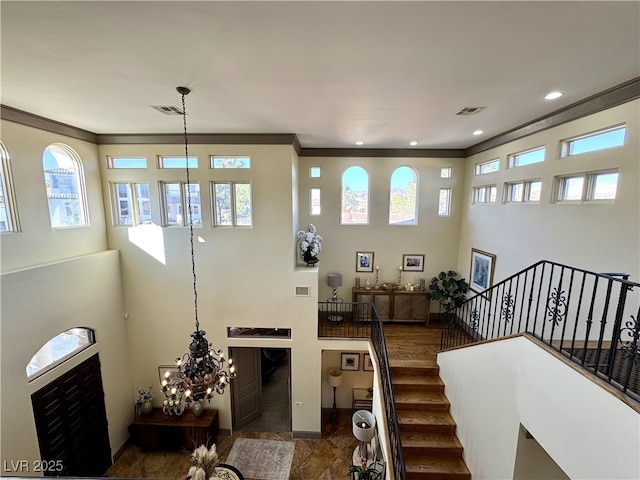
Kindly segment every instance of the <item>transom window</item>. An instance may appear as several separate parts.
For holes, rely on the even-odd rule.
[[[443,178],[452,178],[452,167],[442,167],[441,170],[440,177]]]
[[[53,228],[75,227],[88,225],[88,218],[83,169],[82,164],[77,154],[68,146],[61,144],[52,144],[45,149],[43,157],[44,176],[49,207],[51,224]]]
[[[165,169],[186,169],[187,165],[187,162],[184,156],[158,156],[158,167]],[[188,163],[189,168],[198,169],[198,158],[196,157],[189,156]]]
[[[310,178],[321,178],[321,167],[315,166],[311,167],[310,168]]]
[[[211,164],[211,168],[218,169],[251,169],[251,158],[248,156],[210,156]]]
[[[451,202],[451,188],[441,188],[439,194],[438,216],[450,216]]]
[[[617,192],[618,174],[618,170],[606,170],[556,177],[556,188],[557,194],[556,198],[558,202],[580,202],[584,201],[597,202],[611,202],[615,200]]]
[[[626,126],[619,126],[584,135],[566,140],[562,143],[562,157],[577,155],[585,153],[614,147],[623,146],[625,141]]]
[[[107,157],[107,167],[111,169],[147,169],[147,157]]]
[[[248,182],[211,182],[212,193],[212,197],[214,204],[212,209],[214,217],[213,222],[214,226],[252,227],[252,211],[251,184]]]
[[[112,193],[115,225],[131,226],[146,223],[151,223],[152,220],[151,215],[149,185],[146,183],[112,183]]]
[[[481,203],[492,203],[496,202],[497,194],[497,189],[496,185],[484,185],[484,186],[473,187],[473,197],[472,201],[474,204]]]
[[[351,166],[343,174],[342,179],[341,224],[345,225],[362,224],[368,224],[369,220],[369,178],[367,173],[362,167],[356,166]]]
[[[481,175],[498,171],[500,164],[500,159],[495,159],[489,161],[476,164],[475,169],[475,175]]]
[[[403,166],[396,169],[391,176],[390,184],[389,225],[417,225],[417,175],[414,169],[406,166]]]
[[[16,205],[13,190],[13,186],[8,151],[0,140],[0,233],[14,232],[19,231],[18,226]]]
[[[95,334],[93,330],[86,328],[79,327],[70,329],[59,334],[50,340],[38,350],[29,363],[26,368],[26,373],[28,380],[32,380],[57,366],[78,353],[95,344]]]
[[[310,188],[310,215],[321,215],[321,188]]]
[[[509,183],[505,184],[505,203],[530,202],[540,202],[541,184],[542,186],[541,180],[537,179],[535,180],[529,180]]]
[[[545,158],[545,154],[546,150],[544,146],[540,148],[538,148],[517,153],[513,154],[509,156],[509,167],[518,167],[543,162]]]
[[[200,186],[196,183],[186,184],[186,182],[160,182],[160,190],[162,193],[163,226],[188,226],[188,220],[189,216],[187,198],[189,193],[191,196],[191,206],[193,226],[202,226],[202,221],[200,197]]]

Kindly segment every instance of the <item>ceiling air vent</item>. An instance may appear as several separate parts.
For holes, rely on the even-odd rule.
[[[154,105],[150,106],[156,110],[166,115],[182,115],[183,113],[182,109],[176,106]]]
[[[484,106],[474,106],[472,107],[465,107],[456,113],[456,115],[461,115],[465,116],[472,115],[479,113],[488,107]]]
[[[310,291],[309,286],[295,286],[295,296],[310,296]]]

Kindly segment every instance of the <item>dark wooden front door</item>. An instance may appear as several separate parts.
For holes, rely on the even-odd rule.
[[[64,374],[32,395],[32,402],[41,458],[48,465],[57,466],[45,472],[45,476],[66,476],[101,477],[112,464],[103,391],[98,353],[70,371]]]

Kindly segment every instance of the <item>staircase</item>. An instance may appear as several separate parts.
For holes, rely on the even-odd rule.
[[[389,366],[405,464],[408,479],[452,480],[469,480],[471,475],[462,457],[462,446],[455,435],[456,424],[449,412],[450,404],[444,393],[444,384],[440,378],[436,358],[440,340],[440,328],[395,327],[385,328],[385,333],[389,358]],[[410,329],[409,335],[405,328]]]

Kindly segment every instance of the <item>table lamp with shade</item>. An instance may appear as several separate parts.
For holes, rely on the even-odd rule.
[[[336,396],[336,390],[342,383],[343,378],[341,370],[338,368],[331,368],[328,372],[328,382],[331,387],[333,387],[333,396],[332,419],[332,423],[335,424],[337,419]]]
[[[339,298],[337,294],[337,290],[342,284],[342,277],[340,273],[329,273],[327,276],[327,285],[333,289],[332,296],[326,301],[334,303],[342,303],[343,299]],[[344,317],[342,315],[332,314],[328,316],[329,322],[334,323],[339,323],[343,321]],[[341,307],[336,304],[334,311]]]
[[[361,458],[368,459],[368,444],[375,436],[375,432],[376,420],[374,415],[370,411],[364,410],[357,410],[352,417],[352,427],[354,436],[360,441],[359,448],[359,454]]]

